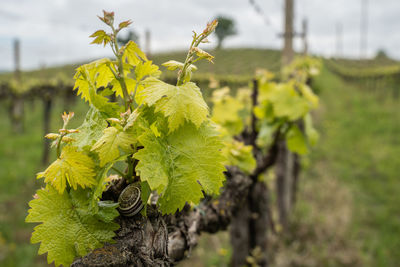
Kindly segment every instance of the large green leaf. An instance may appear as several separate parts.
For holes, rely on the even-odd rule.
[[[106,221],[101,220],[102,216],[96,216],[90,208],[89,191],[80,189],[76,191],[71,189],[70,193],[64,191],[61,195],[52,187],[48,185],[46,189],[41,189],[37,191],[36,198],[29,203],[30,209],[25,222],[42,223],[35,227],[31,240],[32,243],[41,243],[39,250],[39,254],[48,253],[48,263],[54,262],[56,266],[60,265],[69,266],[76,257],[85,255],[94,249],[102,246],[106,242],[111,242],[114,235],[114,231],[119,228],[118,224],[112,222],[108,219],[117,217],[118,213],[114,208],[108,208],[99,207],[100,211],[107,214]]]
[[[314,146],[318,141],[319,139],[319,135],[317,131],[313,126],[312,118],[310,114],[307,114],[304,118],[304,122],[305,134],[310,145],[310,146]]]
[[[77,148],[69,145],[64,147],[61,154],[59,158],[50,165],[45,171],[38,174],[36,178],[45,178],[45,183],[51,183],[58,192],[63,193],[67,185],[67,183],[76,190],[78,185],[84,188],[93,186],[95,183],[94,175],[95,176],[94,168],[95,166],[93,160],[88,156],[82,152],[77,151]]]
[[[286,117],[290,120],[293,121],[304,116],[308,112],[310,108],[308,101],[304,98],[299,95],[293,87],[293,84],[279,84],[274,90],[270,92],[268,100],[273,104],[273,110],[276,117]]]
[[[185,123],[185,121],[189,121],[193,123],[198,127],[207,119],[208,113],[208,107],[203,98],[200,90],[193,82],[186,83],[181,86],[174,86],[166,83],[154,78],[149,78],[145,80],[146,84],[145,88],[140,93],[139,98],[146,104],[150,106],[155,106],[155,112],[161,111],[168,119],[170,132],[172,132]]]
[[[162,213],[173,213],[178,209],[182,209],[186,202],[198,204],[202,196],[202,190],[209,194],[218,194],[224,180],[223,172],[225,159],[220,150],[222,149],[222,143],[218,134],[212,126],[208,123],[204,123],[199,129],[192,123],[186,123],[172,134],[166,135],[167,131],[161,129],[162,133],[158,138],[150,128],[139,137],[140,143],[145,147],[139,151],[133,156],[140,161],[136,168],[141,177],[142,181],[147,181],[152,190],[157,190],[161,195],[159,202]]]

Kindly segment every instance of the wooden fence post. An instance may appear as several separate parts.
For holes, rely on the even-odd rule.
[[[12,127],[13,132],[19,134],[24,131],[23,118],[24,120],[24,102],[23,95],[18,93],[14,91],[12,94],[10,111],[10,115]],[[14,78],[18,87],[21,85],[20,59],[20,43],[18,39],[14,39],[14,62],[15,66],[14,73]]]
[[[43,136],[44,136],[50,132],[51,122],[51,118],[52,102],[52,98],[51,93],[47,92],[44,94],[43,101]],[[42,161],[42,165],[44,166],[48,164],[49,163],[49,159],[50,149],[51,140],[44,138],[43,144]],[[44,89],[46,90],[47,89],[48,91],[48,88]]]

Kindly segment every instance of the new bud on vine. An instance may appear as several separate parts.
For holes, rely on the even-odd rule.
[[[103,17],[98,16],[100,20],[101,20],[105,23],[110,26],[113,24],[114,20],[114,12],[108,12],[104,10],[103,11]]]
[[[69,143],[71,143],[75,141],[75,139],[67,136],[63,136],[62,138],[62,142]]]
[[[212,59],[215,57],[205,51],[197,47],[193,47],[192,49],[196,54],[199,58],[203,58],[207,60],[212,63],[213,63]]]
[[[130,26],[128,25],[132,24],[132,21],[130,20],[126,20],[128,21],[124,21],[120,23],[119,22],[118,31],[119,31],[124,28]]]
[[[107,34],[104,30],[99,30],[95,32],[89,37],[96,38],[90,43],[93,44],[103,44],[105,46],[112,40],[111,36]]]
[[[213,32],[217,26],[218,25],[218,21],[216,19],[212,21],[213,22],[208,23],[206,28],[204,29],[203,34],[207,36]]]
[[[68,124],[68,123],[70,120],[71,119],[74,117],[74,112],[66,113],[65,111],[62,115],[62,118],[64,122],[64,125]]]
[[[66,129],[62,128],[64,129],[59,129],[59,132],[62,134],[77,133],[79,133],[79,130],[77,129]]]
[[[58,134],[52,133],[48,133],[50,134],[45,135],[45,138],[52,140],[57,140],[55,139],[59,138],[60,135]]]

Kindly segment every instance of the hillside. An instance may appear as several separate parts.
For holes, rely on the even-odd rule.
[[[215,56],[214,65],[204,60],[195,64],[198,68],[197,73],[203,74],[208,73],[213,73],[219,75],[223,75],[227,74],[232,75],[252,75],[257,68],[266,68],[275,71],[279,69],[280,65],[280,51],[268,49],[237,48],[239,49],[227,49],[209,52]],[[40,70],[30,71],[22,73],[22,80],[33,78],[38,79],[47,79],[56,77],[61,75],[65,77],[73,77],[75,68],[80,65],[79,63],[75,64],[48,68]],[[184,61],[186,54],[185,50],[167,53],[157,54],[149,57],[159,66],[166,61],[171,60]],[[0,74],[0,81],[4,81],[10,79],[12,73]],[[162,66],[161,70],[166,70]]]

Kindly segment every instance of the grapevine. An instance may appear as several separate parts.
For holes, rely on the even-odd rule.
[[[215,126],[209,117],[209,109],[202,96],[200,89],[190,81],[195,62],[202,59],[212,60],[212,56],[198,47],[214,30],[217,25],[216,21],[210,22],[201,34],[194,33],[193,40],[185,62],[170,61],[165,64],[169,69],[178,69],[178,85],[167,84],[159,79],[161,72],[157,66],[153,64],[133,41],[129,41],[125,46],[118,47],[117,36],[120,31],[130,25],[131,21],[123,21],[114,27],[114,12],[105,12],[101,19],[111,31],[98,30],[90,36],[94,38],[93,43],[111,47],[116,59],[104,58],[81,66],[76,70],[74,90],[89,104],[90,108],[82,125],[76,129],[67,129],[68,123],[73,117],[74,113],[63,113],[64,126],[56,133],[51,133],[45,136],[52,140],[57,152],[57,159],[45,171],[38,174],[36,178],[44,178],[45,188],[39,190],[30,204],[31,209],[25,221],[40,223],[35,229],[32,236],[32,243],[41,242],[39,254],[48,252],[48,263],[53,261],[57,265],[69,265],[76,257],[85,255],[92,250],[113,241],[114,232],[119,227],[113,220],[119,215],[117,211],[118,203],[102,200],[102,195],[113,179],[112,172],[121,175],[116,179],[125,179],[127,183],[139,182],[142,189],[142,201],[146,206],[151,191],[158,195],[158,206],[163,214],[172,213],[182,209],[185,203],[198,204],[204,192],[210,195],[217,195],[224,180],[224,157],[220,151],[223,145]],[[113,93],[119,97],[123,105],[118,102],[111,102],[107,96]]]

